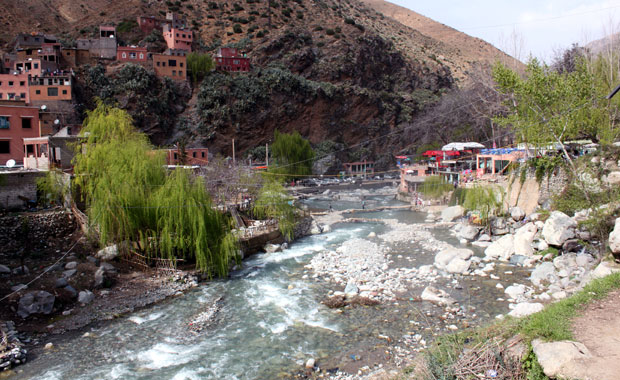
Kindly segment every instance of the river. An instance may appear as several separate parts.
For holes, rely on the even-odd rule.
[[[412,286],[399,295],[398,299],[375,306],[364,306],[330,309],[321,303],[330,290],[339,290],[306,267],[314,255],[325,250],[334,250],[351,239],[365,238],[373,231],[379,236],[391,228],[381,223],[338,223],[329,232],[300,239],[282,252],[256,255],[244,261],[242,269],[232,273],[230,279],[211,281],[185,294],[149,308],[89,329],[89,336],[78,335],[59,339],[53,350],[44,351],[32,361],[20,367],[15,379],[73,379],[77,380],[114,379],[136,380],[141,379],[268,379],[289,378],[302,369],[308,357],[316,359],[318,366],[334,372],[338,369],[355,373],[361,366],[396,365],[410,358],[437,334],[446,333],[450,324],[460,328],[486,321],[509,310],[502,290],[495,287],[497,282],[487,278],[439,276],[434,286],[447,290],[459,303],[458,311],[445,322],[446,309],[418,299],[424,286]],[[423,249],[416,241],[390,245],[391,266],[410,267],[433,263],[434,252]],[[374,218],[397,219],[400,223],[415,224],[424,222],[425,214],[406,210],[387,210],[355,215]],[[327,209],[330,203],[338,210],[360,207],[354,193],[348,192],[339,200],[316,198],[305,201],[307,206],[314,209]],[[189,324],[195,317],[213,305],[218,298],[219,309],[210,327],[198,333],[191,331]],[[401,205],[392,195],[366,196],[367,207]],[[436,239],[458,245],[446,228],[430,230]]]

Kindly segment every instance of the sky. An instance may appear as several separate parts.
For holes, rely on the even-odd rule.
[[[393,3],[402,6],[473,36],[478,37],[490,43],[521,60],[526,60],[530,54],[549,63],[553,58],[556,52],[569,47],[574,43],[583,44],[604,37],[610,30],[616,33],[620,31],[620,0],[497,0],[387,0]]]

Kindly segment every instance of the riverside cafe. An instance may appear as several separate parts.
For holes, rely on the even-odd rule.
[[[423,156],[427,157],[429,161],[429,166],[433,167],[433,171],[437,173],[443,177],[445,181],[452,183],[460,181],[463,174],[472,171],[476,166],[476,156],[480,150],[486,148],[482,144],[475,142],[454,142],[443,146],[441,150],[430,150],[423,153]]]

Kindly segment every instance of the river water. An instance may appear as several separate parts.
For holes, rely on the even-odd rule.
[[[317,252],[336,249],[347,240],[366,237],[372,231],[379,235],[390,227],[378,223],[341,223],[333,226],[332,232],[299,239],[282,252],[256,255],[245,261],[241,270],[232,273],[231,278],[207,283],[184,295],[91,329],[91,337],[78,336],[61,340],[53,350],[43,352],[34,360],[20,367],[17,379],[71,379],[82,380],[105,379],[175,379],[269,379],[288,378],[301,369],[308,358],[315,358],[319,366],[344,369],[358,361],[366,365],[394,361],[398,356],[394,346],[406,347],[416,333],[427,339],[445,331],[446,323],[436,318],[444,312],[443,308],[416,299],[424,288],[411,288],[396,301],[370,307],[362,306],[339,310],[329,309],[321,303],[329,290],[329,283],[313,277],[313,273],[305,267]],[[497,300],[504,293],[495,287],[496,281],[478,278],[464,278],[456,282],[452,277],[441,277],[435,285],[446,290],[458,300],[464,312],[462,319],[474,324],[508,311],[507,303]],[[413,242],[392,247],[393,266],[417,266],[433,262],[434,252],[426,251]],[[189,322],[220,298],[220,308],[212,325],[198,334],[189,330]],[[426,215],[410,211],[388,210],[355,215],[376,218],[398,219],[402,223],[422,223]],[[392,196],[375,196],[366,198],[367,207],[403,204],[394,200]],[[433,229],[436,239],[458,244],[446,229]],[[333,201],[334,209],[359,208],[359,201]],[[311,199],[306,202],[310,208],[329,208],[330,200]],[[368,353],[373,349],[384,356]]]

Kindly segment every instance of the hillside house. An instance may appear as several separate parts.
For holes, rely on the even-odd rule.
[[[80,138],[75,133],[78,129],[71,131],[67,126],[55,134],[50,136],[23,139],[25,148],[23,161],[24,163],[24,169],[37,170],[48,170],[53,167],[63,170],[72,169],[72,162],[74,155],[74,151],[71,145],[77,142]]]
[[[82,65],[95,63],[91,58],[90,51],[86,49],[68,48],[61,49],[61,54],[60,67],[64,69],[75,69]]]
[[[15,63],[17,60],[17,55],[13,53],[4,53],[2,56],[2,64],[0,68],[0,73],[10,73],[14,68]]]
[[[12,49],[17,50],[30,48],[35,49],[39,49],[45,43],[57,43],[58,39],[52,35],[48,35],[40,33],[34,33],[30,34],[26,33],[19,33],[15,38],[11,45]]]
[[[250,61],[245,53],[241,53],[235,48],[218,48],[218,50],[214,58],[215,58],[216,69],[221,71],[234,72],[246,72],[250,71]]]
[[[5,165],[8,160],[13,159],[19,164],[23,164],[24,154],[24,144],[23,139],[28,138],[39,137],[39,107],[26,106],[25,102],[11,101],[0,101],[0,165]]]
[[[152,57],[154,71],[158,77],[167,77],[176,80],[186,80],[187,76],[186,56],[172,56],[161,54],[153,54]]]
[[[151,33],[154,29],[158,29],[162,28],[166,21],[152,16],[138,16],[136,20],[141,31],[145,34]]]
[[[208,163],[208,148],[185,148],[185,156],[180,148],[166,149],[166,159],[167,165],[179,165],[202,166],[206,166]]]
[[[28,104],[30,103],[29,88],[29,75],[24,73],[18,74],[0,74],[0,100],[21,100]]]
[[[187,56],[188,52],[187,50],[173,49],[169,49],[169,48],[165,50],[163,54],[165,55],[174,56],[183,56],[183,57]]]
[[[116,60],[122,62],[146,62],[148,57],[147,47],[126,46],[122,47],[117,47],[117,55]]]
[[[115,59],[117,54],[116,28],[113,26],[107,26],[103,25],[99,27],[99,39],[80,39],[76,40],[77,48],[80,50],[89,50],[91,57],[103,59]]]
[[[400,182],[399,191],[405,193],[413,193],[418,191],[418,187],[423,183],[426,177],[432,175],[432,170],[427,163],[417,163],[419,164],[406,165],[400,166]]]
[[[185,28],[175,28],[167,24],[163,26],[163,35],[167,45],[168,49],[179,50],[186,50],[190,53],[192,51],[193,33],[191,29]]]
[[[28,60],[16,61],[14,65],[14,71],[21,73],[26,73],[32,76],[40,76],[56,71],[59,67],[53,62],[45,61],[39,58],[35,59],[28,58]]]
[[[476,155],[476,176],[479,178],[487,174],[495,175],[496,174],[504,174],[510,163],[525,159],[526,155],[526,151],[521,149],[511,148],[503,148],[499,149],[482,149],[479,154]]]
[[[185,28],[187,25],[187,20],[185,16],[180,16],[177,14],[173,12],[167,12],[166,14],[166,18],[165,23],[169,25],[173,28]]]
[[[64,73],[62,74],[38,76],[30,77],[29,83],[30,99],[32,101],[57,101],[61,100],[70,101],[72,98],[72,79],[70,74]]]

